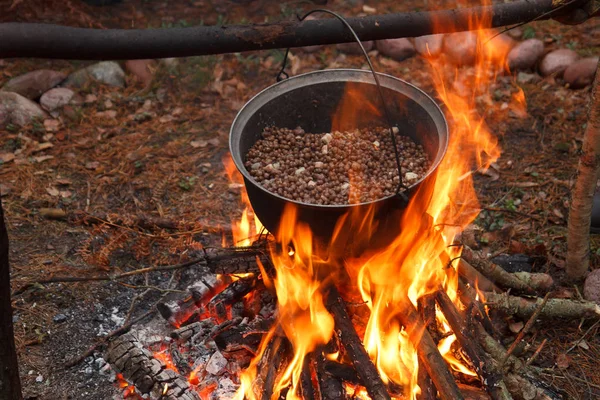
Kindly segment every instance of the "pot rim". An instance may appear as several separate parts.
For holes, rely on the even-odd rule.
[[[248,100],[236,115],[230,128],[229,145],[230,154],[237,169],[243,176],[246,182],[250,181],[259,189],[286,202],[292,203],[298,206],[331,209],[335,209],[366,206],[397,197],[394,194],[367,202],[347,204],[334,204],[322,205],[302,202],[284,197],[265,188],[257,181],[251,175],[244,166],[243,157],[238,150],[241,134],[234,134],[240,124],[246,124],[250,116],[268,102],[287,92],[298,88],[297,81],[308,80],[307,84],[314,84],[341,81],[349,82],[349,81],[375,84],[372,72],[366,70],[345,68],[343,69],[330,69],[315,71],[293,76],[265,88]],[[401,92],[426,110],[438,128],[439,141],[438,152],[426,174],[407,188],[406,193],[420,184],[435,172],[447,152],[449,137],[448,123],[440,107],[432,97],[416,86],[392,75],[377,72],[382,87],[397,91],[398,87],[389,85],[386,83],[395,83],[408,89],[408,92]],[[338,76],[345,79],[331,79],[331,76]],[[439,113],[437,118],[433,113]]]

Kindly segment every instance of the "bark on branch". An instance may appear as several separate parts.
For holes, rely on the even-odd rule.
[[[598,98],[600,81],[600,74],[597,69],[593,85],[590,103],[587,126],[584,133],[582,152],[579,162],[577,179],[573,190],[568,221],[568,227],[566,269],[568,276],[573,280],[580,280],[585,277],[589,267],[589,257],[590,227],[593,198],[600,172],[600,102]]]
[[[341,22],[335,19],[327,18],[310,21],[284,21],[270,24],[237,26],[204,26],[185,28],[157,29],[94,29],[76,28],[45,24],[9,23],[0,24],[0,58],[25,57],[89,60],[112,59],[137,59],[192,56],[241,52],[246,51],[352,42],[354,38]],[[436,33],[442,33],[469,30],[471,21],[490,17],[490,28],[557,16],[550,14],[559,6],[552,0],[524,0],[488,6],[436,11],[387,14],[347,19],[362,41],[406,37],[414,37]],[[581,0],[559,9],[558,14],[564,14],[586,1]]]

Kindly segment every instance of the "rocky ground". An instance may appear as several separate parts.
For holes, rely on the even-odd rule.
[[[185,261],[189,250],[220,243],[220,230],[241,214],[238,187],[229,183],[223,167],[230,124],[242,105],[253,95],[274,82],[283,54],[280,50],[178,59],[92,62],[9,59],[0,61],[0,188],[10,234],[16,334],[26,398],[35,399],[108,399],[120,395],[97,358],[66,369],[63,364],[130,318],[144,313],[163,292],[152,289],[130,309],[133,297],[151,287],[164,289],[172,275],[166,273],[133,280],[126,285],[97,283],[35,285],[22,290],[27,282],[58,275],[82,276]],[[586,117],[589,87],[600,52],[600,28],[595,20],[573,28],[546,21],[532,23],[497,37],[498,46],[511,46],[508,62],[512,72],[499,76],[487,102],[481,102],[490,128],[499,138],[504,152],[489,175],[476,177],[483,210],[476,222],[479,244],[491,254],[525,254],[528,268],[562,277],[566,247],[566,214]],[[204,0],[189,2],[126,0],[112,6],[98,8],[75,1],[63,1],[0,2],[0,21],[40,21],[91,27],[162,27],[271,21],[288,18],[310,5],[275,1],[225,2]],[[590,326],[585,324],[569,326],[557,324],[537,327],[530,339],[534,348],[546,337],[550,342],[536,363],[547,369],[547,381],[564,389],[574,398],[593,398],[600,382],[595,366],[600,352],[597,326],[587,334],[585,345],[566,352]],[[457,61],[460,73],[468,74],[474,56],[473,35],[461,34],[365,43],[376,69],[409,81],[435,96],[430,72],[422,53],[443,54]],[[355,44],[292,50],[290,69],[292,75],[325,68],[365,66]],[[420,2],[373,2],[330,0],[326,7],[347,15],[428,9],[433,5]],[[527,100],[527,116],[518,114],[507,105],[520,86]],[[599,267],[600,239],[592,236],[592,269]],[[568,288],[568,296],[593,295],[590,289]],[[446,0],[435,7],[450,8],[454,5]]]

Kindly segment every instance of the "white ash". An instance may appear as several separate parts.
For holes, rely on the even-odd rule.
[[[291,130],[285,128],[267,127],[263,132],[263,136],[248,151],[245,166],[262,187],[286,198],[312,204],[348,204],[371,201],[393,195],[396,191],[400,182],[392,138],[388,128],[381,127],[360,129],[342,132],[337,131],[323,134],[298,134],[302,129]],[[426,174],[430,164],[424,149],[407,136],[400,135],[400,130],[396,126],[393,130],[402,169],[402,179],[415,182]],[[351,186],[347,188],[347,182],[352,182]],[[279,168],[274,168],[275,163],[279,164]]]
[[[221,375],[226,369],[228,362],[226,358],[222,354],[219,350],[213,353],[213,354],[208,361],[206,365],[206,371],[213,375]]]
[[[235,394],[238,388],[238,386],[231,379],[227,378],[219,379],[217,388],[211,395],[211,400],[230,400],[234,399]]]

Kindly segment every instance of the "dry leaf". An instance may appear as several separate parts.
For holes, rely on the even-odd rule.
[[[557,356],[556,360],[556,364],[558,368],[563,369],[567,369],[570,365],[571,358],[567,355],[565,354],[561,354]]]
[[[54,147],[52,143],[48,142],[43,142],[45,143],[40,143],[34,151],[35,152],[41,151]]]
[[[207,146],[208,144],[208,142],[204,140],[195,140],[189,143],[194,148],[203,148]]]
[[[554,208],[553,210],[553,214],[559,218],[563,219],[565,218],[563,213],[557,208]]]
[[[51,196],[55,197],[59,196],[59,190],[54,187],[48,187],[50,188],[46,188],[47,193]]]
[[[371,7],[367,5],[363,5],[363,9],[362,7],[363,12],[370,14],[374,14],[378,11],[373,7]]]
[[[41,156],[35,157],[33,158],[35,162],[40,163],[47,160],[55,158],[53,157],[55,156],[47,155],[45,156]]]
[[[159,121],[161,123],[165,123],[172,122],[175,118],[171,115],[160,116]]]
[[[60,125],[60,121],[53,119],[45,119],[43,123],[46,132],[55,132],[59,130]]]
[[[219,138],[213,138],[208,140],[208,143],[214,146],[218,146],[220,143],[220,142]]]
[[[526,188],[535,187],[539,186],[539,184],[534,182],[518,182],[513,186],[521,188]]]
[[[511,332],[515,333],[515,334],[520,332],[523,328],[524,326],[523,322],[519,321],[520,322],[513,322],[509,324],[509,328]]]
[[[15,158],[15,154],[13,153],[2,153],[4,154],[0,154],[0,161],[2,161],[2,163],[7,163],[14,160]]]
[[[100,165],[101,164],[97,161],[93,161],[91,162],[87,162],[85,165],[86,168],[92,170],[97,169]]]
[[[585,350],[589,350],[590,348],[588,344],[585,340],[586,339],[582,339],[582,340],[578,342],[577,346],[578,346],[584,349]]]
[[[67,198],[72,196],[72,192],[67,190],[63,191],[60,191],[60,196],[63,198]]]
[[[56,181],[57,184],[66,186],[72,184],[72,181],[66,178],[58,178]]]

